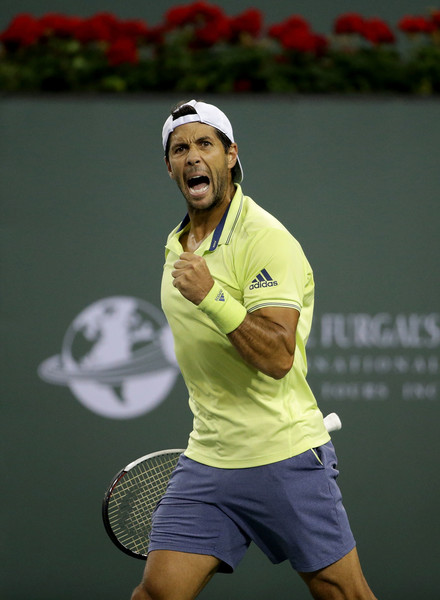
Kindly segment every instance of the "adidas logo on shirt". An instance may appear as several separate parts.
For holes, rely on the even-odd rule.
[[[266,269],[262,269],[260,272],[252,282],[249,288],[251,290],[259,288],[277,286],[278,282],[272,278],[269,274]]]
[[[215,301],[220,301],[225,302],[225,297],[223,291],[224,290],[220,290],[215,299]]]

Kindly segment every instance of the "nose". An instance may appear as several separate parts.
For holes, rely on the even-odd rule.
[[[192,165],[196,164],[200,162],[200,156],[198,148],[195,144],[191,144],[188,150],[187,157],[186,156],[187,164]]]

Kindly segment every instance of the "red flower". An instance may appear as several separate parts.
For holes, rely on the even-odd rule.
[[[169,9],[165,15],[166,24],[174,28],[185,25],[190,23],[194,24],[201,21],[206,22],[204,21],[212,22],[220,18],[224,18],[224,14],[221,8],[212,5],[207,2],[199,1],[186,6],[180,6]]]
[[[0,36],[0,40],[6,44],[16,44],[22,46],[27,46],[37,43],[44,33],[44,28],[39,21],[32,16],[24,13],[18,15],[13,19],[8,27]]]
[[[206,25],[200,28],[196,28],[195,34],[196,40],[204,45],[211,46],[223,39],[229,38],[230,30],[228,18],[223,18],[218,18],[211,22],[206,23]]]
[[[434,23],[435,27],[440,29],[440,10],[433,10],[431,14],[432,22]]]
[[[220,7],[212,5],[207,2],[203,1],[198,1],[189,6],[193,14],[193,18],[204,17],[208,21],[213,21],[219,18],[224,17],[224,12]]]
[[[278,40],[285,49],[300,52],[309,52],[317,54],[323,54],[328,46],[328,42],[324,36],[313,33],[308,22],[302,17],[297,15],[293,15],[285,21],[279,24],[274,25],[269,28],[268,34]]]
[[[117,25],[117,31],[119,36],[123,37],[127,37],[136,40],[140,38],[147,38],[150,32],[147,23],[141,20],[126,20],[124,21],[120,21]]]
[[[82,21],[75,30],[74,35],[80,41],[84,43],[95,41],[105,41],[110,42],[114,40],[118,37],[117,33],[118,27],[118,21],[114,15],[107,13],[100,13]]]
[[[398,28],[405,33],[409,34],[420,33],[431,33],[436,29],[436,25],[434,20],[430,21],[426,18],[422,16],[415,16],[405,15],[398,23]]]
[[[39,21],[44,29],[46,35],[53,35],[61,37],[69,37],[74,35],[75,29],[79,26],[82,21],[79,17],[71,17],[54,13],[49,13],[40,18]]]
[[[378,18],[372,18],[365,21],[364,33],[363,34],[365,38],[375,45],[386,43],[395,43],[395,38],[394,34],[389,27],[385,22]]]
[[[314,41],[315,45],[314,52],[319,56],[321,56],[325,54],[328,48],[329,44],[329,42],[326,36],[319,34],[314,34]]]
[[[108,47],[106,54],[108,61],[111,66],[116,66],[124,63],[137,64],[139,61],[138,51],[135,42],[130,38],[119,38]]]
[[[178,27],[187,23],[191,21],[192,15],[192,8],[189,6],[180,6],[176,7],[172,7],[166,12],[165,17],[166,24],[172,27]]]
[[[310,26],[308,22],[302,17],[297,15],[293,15],[283,22],[279,24],[276,24],[270,27],[268,31],[269,36],[273,37],[281,41],[282,37],[296,30],[303,30],[310,31]]]
[[[315,48],[315,44],[314,35],[309,31],[302,29],[297,29],[289,31],[282,35],[281,40],[282,44],[286,49],[293,50],[300,52],[313,52]]]
[[[335,34],[358,34],[362,35],[364,32],[364,26],[365,22],[363,17],[357,13],[347,13],[340,16],[335,20],[333,28]]]
[[[190,5],[171,8],[165,15],[166,27],[169,29],[190,25],[194,25],[195,45],[202,45],[209,46],[213,45],[222,39],[228,38],[230,33],[230,27],[229,20],[224,13],[222,9],[203,1],[198,1]]]
[[[230,20],[231,33],[232,37],[237,38],[242,33],[247,33],[254,37],[258,37],[261,32],[263,21],[262,12],[256,9],[248,9]]]

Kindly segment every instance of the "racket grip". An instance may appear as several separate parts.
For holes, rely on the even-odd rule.
[[[340,419],[338,415],[334,412],[329,414],[324,418],[324,424],[328,432],[339,430],[342,428],[342,424]]]

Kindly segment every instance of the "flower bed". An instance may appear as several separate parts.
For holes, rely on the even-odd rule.
[[[152,28],[143,20],[122,20],[107,12],[84,18],[49,13],[38,18],[28,14],[18,14],[0,35],[0,90],[8,92],[150,92],[227,93],[231,92],[366,93],[436,94],[440,92],[440,10],[432,10],[429,15],[403,16],[393,27],[377,17],[368,18],[356,13],[348,13],[336,17],[330,34],[317,33],[301,15],[292,15],[279,24],[265,25],[261,11],[251,8],[236,16],[229,16],[218,6],[202,1],[180,5],[167,11],[161,24]]]

